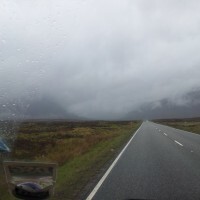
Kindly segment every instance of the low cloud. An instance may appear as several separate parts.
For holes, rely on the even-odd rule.
[[[162,2],[157,0],[119,1],[104,1],[96,2],[89,0],[82,1],[48,0],[39,1],[11,0],[3,0],[0,6],[0,102],[2,106],[11,101],[18,104],[24,100],[29,101],[47,96],[53,99],[67,110],[78,115],[93,118],[113,118],[137,109],[142,105],[149,102],[157,102],[163,99],[168,99],[176,104],[184,103],[183,96],[191,91],[198,90],[200,86],[200,59],[199,55],[200,49],[200,2],[196,0],[188,1],[172,1]]]

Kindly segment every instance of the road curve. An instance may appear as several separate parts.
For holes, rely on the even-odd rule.
[[[113,200],[148,199],[187,199],[200,200],[200,137],[199,135],[175,129],[170,127],[149,122],[143,122],[143,123],[137,133],[113,165],[110,170],[106,173],[102,179],[92,192],[86,199],[89,200]]]

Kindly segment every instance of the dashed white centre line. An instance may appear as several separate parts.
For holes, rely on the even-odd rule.
[[[178,142],[179,141],[174,140],[174,142],[175,142],[181,146],[182,146],[184,145]]]
[[[166,135],[168,134],[164,133],[165,136],[168,136]]]

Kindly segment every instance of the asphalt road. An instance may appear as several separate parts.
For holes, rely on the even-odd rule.
[[[88,197],[87,200],[113,200],[148,199],[189,199],[200,200],[200,135],[195,134],[160,125],[150,122],[144,122],[130,142],[126,149],[122,153],[113,164]]]

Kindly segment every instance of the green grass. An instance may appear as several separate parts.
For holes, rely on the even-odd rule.
[[[65,199],[77,199],[85,189],[84,188],[89,182],[93,181],[103,167],[112,159],[116,156],[119,151],[132,135],[135,130],[139,127],[140,122],[72,122],[42,123],[35,123],[25,123],[21,125],[15,147],[12,156],[14,160],[28,160],[46,161],[57,162],[59,165],[58,170],[56,187],[54,199],[64,200]],[[11,200],[12,199],[6,191],[6,183],[0,179],[0,200]]]

